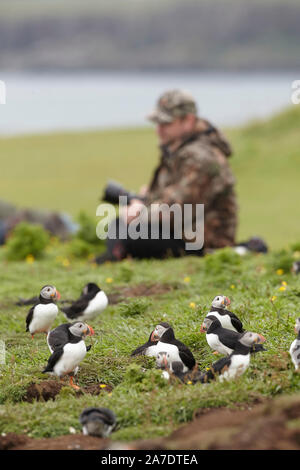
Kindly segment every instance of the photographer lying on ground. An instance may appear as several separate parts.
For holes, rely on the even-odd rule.
[[[128,205],[124,207],[117,219],[110,224],[107,242],[107,252],[95,260],[99,264],[108,261],[117,261],[129,256],[137,258],[162,258],[167,256],[200,255],[210,250],[227,246],[234,246],[237,223],[237,206],[234,188],[234,178],[228,163],[228,158],[231,154],[230,145],[218,130],[207,121],[198,116],[195,100],[189,93],[181,90],[172,90],[163,94],[158,101],[156,108],[148,118],[155,123],[161,150],[161,160],[148,187],[138,195],[144,199],[132,199]],[[171,233],[169,239],[164,239],[161,227],[162,218],[159,219],[159,239],[131,239],[129,233],[126,239],[120,239],[118,233],[138,217],[143,207],[163,203],[171,206],[176,203],[183,209],[185,204],[190,204],[195,210],[197,204],[204,204],[205,219],[204,230],[204,247],[195,250],[186,248],[185,230],[181,239],[175,237],[176,227],[171,225]],[[190,219],[190,232],[196,233],[196,211],[193,210],[193,215]]]

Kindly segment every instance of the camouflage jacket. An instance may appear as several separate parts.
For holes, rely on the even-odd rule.
[[[231,154],[230,146],[222,134],[207,121],[199,119],[197,123],[196,131],[182,140],[162,148],[162,153],[160,163],[155,171],[146,196],[146,204],[157,203],[165,203],[170,205],[174,203],[185,204],[204,204],[205,219],[204,232],[204,246],[206,250],[234,245],[237,225],[237,206],[234,185],[235,181],[228,163],[228,158]]]

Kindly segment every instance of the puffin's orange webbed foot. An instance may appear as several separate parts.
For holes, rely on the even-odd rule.
[[[80,387],[74,384],[72,375],[70,378],[70,383],[69,383],[72,388],[76,390],[80,390]]]

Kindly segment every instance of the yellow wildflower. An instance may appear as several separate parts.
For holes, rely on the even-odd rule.
[[[99,387],[101,388],[105,388],[108,386],[105,384],[100,384]]]
[[[277,268],[276,274],[278,275],[282,275],[284,272],[284,270],[280,268],[278,270]]]
[[[187,276],[183,279],[183,282],[188,283],[191,281],[191,278]]]
[[[231,289],[235,289],[235,285],[233,283],[230,287]]]
[[[106,283],[112,283],[113,281],[113,279],[109,277],[107,278],[106,279]]]
[[[286,289],[286,287],[284,286],[282,286],[277,290],[281,291],[285,291]]]
[[[282,286],[287,286],[287,282],[286,281],[282,281],[281,285],[282,283]]]
[[[68,267],[70,264],[70,262],[68,258],[64,258],[62,261],[62,265],[65,267]]]
[[[30,264],[34,263],[35,259],[33,255],[32,254],[28,254],[26,257],[26,261],[29,265]]]
[[[271,298],[271,302],[274,302],[277,298],[276,294],[275,296],[274,294]]]
[[[190,302],[189,306],[194,309],[196,308],[196,304],[194,302]]]

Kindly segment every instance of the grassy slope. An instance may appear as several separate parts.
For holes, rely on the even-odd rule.
[[[190,420],[195,409],[200,407],[231,406],[282,393],[293,393],[299,389],[300,375],[294,374],[287,352],[294,337],[293,326],[299,302],[297,295],[298,279],[287,273],[277,276],[278,256],[272,255],[242,258],[222,252],[204,259],[195,258],[161,261],[123,262],[98,268],[83,262],[72,261],[69,267],[63,267],[57,256],[64,248],[55,246],[48,251],[46,259],[30,265],[23,263],[3,263],[0,286],[1,314],[0,338],[5,340],[7,352],[6,365],[0,367],[0,432],[27,433],[32,436],[54,436],[68,433],[70,425],[79,431],[78,415],[84,407],[98,404],[114,409],[119,419],[120,428],[114,435],[115,439],[129,439],[169,434],[181,423]],[[77,380],[82,387],[96,382],[109,384],[114,387],[111,395],[104,393],[97,398],[87,394],[77,399],[67,387],[54,402],[28,404],[22,401],[29,383],[46,380],[41,371],[49,355],[44,336],[37,336],[33,343],[25,329],[25,318],[29,307],[15,307],[12,302],[19,296],[31,296],[46,282],[54,283],[60,290],[63,298],[75,298],[86,282],[95,280],[109,293],[123,286],[146,282],[173,283],[174,289],[163,296],[139,299],[142,314],[135,314],[134,299],[129,300],[127,310],[121,305],[112,305],[96,320],[91,323],[97,333],[92,340],[93,347],[81,365]],[[202,369],[208,366],[216,359],[208,347],[204,336],[199,333],[200,325],[213,297],[221,291],[232,299],[232,310],[238,314],[248,329],[261,332],[267,339],[268,352],[252,357],[251,368],[238,380],[231,383],[189,386],[177,383],[173,385],[163,384],[158,371],[153,370],[153,360],[144,358],[129,358],[130,352],[145,341],[154,325],[163,319],[174,326],[177,336],[191,348]],[[283,279],[289,284],[286,291],[278,291]],[[54,325],[65,321],[61,313]],[[140,371],[141,366],[151,369],[145,374]],[[272,295],[278,296],[273,305],[270,301]],[[106,284],[107,277],[111,277],[114,282]],[[129,372],[134,363],[138,370]],[[196,308],[189,306],[194,301]],[[288,256],[292,259],[292,251]]]
[[[118,416],[120,426],[113,439],[130,439],[168,434],[181,423],[190,420],[196,407],[234,406],[260,398],[299,391],[300,375],[294,373],[287,351],[294,337],[293,326],[299,303],[298,278],[288,272],[296,248],[284,254],[275,252],[268,255],[243,258],[222,251],[204,259],[192,258],[162,261],[125,262],[100,267],[73,260],[68,267],[61,264],[66,252],[65,246],[52,244],[45,259],[32,264],[5,262],[3,250],[0,251],[1,274],[0,279],[0,338],[6,342],[6,364],[0,367],[0,432],[14,431],[35,436],[53,436],[68,433],[70,425],[79,431],[78,416],[84,406],[101,405],[111,407]],[[137,187],[153,164],[154,140],[151,129],[76,135],[31,137],[1,141],[2,168],[1,179],[3,193],[20,202],[24,195],[23,203],[31,201],[67,208],[75,213],[79,207],[91,208],[107,175],[113,174],[130,187]],[[87,395],[77,398],[66,388],[54,402],[28,404],[22,401],[28,384],[46,379],[41,371],[49,355],[44,336],[37,337],[33,344],[25,328],[25,318],[29,307],[14,307],[14,299],[34,295],[44,283],[54,283],[65,298],[75,298],[88,280],[98,282],[109,293],[123,286],[147,282],[172,283],[174,288],[163,296],[140,299],[140,313],[135,315],[135,300],[129,300],[127,309],[119,305],[111,305],[92,325],[96,330],[92,349],[83,362],[77,380],[83,386],[97,382],[114,386],[111,396],[105,393],[98,397]],[[256,125],[228,132],[236,149],[236,158],[232,160],[237,177],[242,221],[241,234],[261,233],[274,244],[285,245],[289,239],[297,239],[296,195],[297,153],[296,137],[300,119],[298,107],[262,126]],[[215,359],[199,330],[203,316],[209,307],[211,299],[220,292],[232,298],[232,310],[240,316],[247,329],[261,332],[267,339],[268,351],[252,358],[249,370],[238,380],[231,383],[188,386],[179,384],[169,385],[161,382],[158,371],[153,370],[153,362],[145,358],[133,359],[128,356],[134,348],[145,341],[154,325],[163,319],[172,323],[178,338],[190,347],[201,367],[205,368]],[[124,156],[124,164],[115,168],[114,160],[121,150]],[[134,163],[137,155],[145,157],[148,167]],[[286,291],[278,291],[283,280],[288,283]],[[276,226],[276,210],[280,211],[280,227]],[[54,325],[64,322],[64,316],[60,314]],[[283,275],[276,274],[276,269],[281,267],[285,271]],[[136,172],[130,171],[129,154]],[[140,372],[141,365],[150,371],[145,374]],[[106,160],[98,174],[101,158]],[[274,295],[278,296],[273,304],[269,299]],[[136,364],[137,369],[130,372],[131,364]],[[86,171],[81,167],[83,158],[86,163]],[[105,283],[108,277],[113,279],[113,283]],[[26,161],[26,165],[18,166],[19,161]],[[285,222],[287,231],[280,231]],[[30,177],[29,184],[23,174]],[[34,188],[35,198],[29,188]],[[189,306],[194,301],[196,308]]]
[[[151,128],[141,129],[119,130],[85,133],[22,137],[0,140],[1,167],[0,182],[2,190],[2,197],[22,205],[57,209],[69,212],[75,215],[83,208],[91,214],[95,213],[98,200],[108,179],[112,178],[121,182],[129,188],[134,189],[148,181],[157,161],[157,152],[155,134]],[[299,221],[296,216],[299,197],[298,177],[300,166],[298,151],[300,116],[300,108],[296,106],[266,122],[259,122],[240,129],[228,130],[227,134],[234,147],[235,154],[231,162],[237,181],[237,187],[240,210],[240,221],[239,240],[257,233],[265,238],[271,247],[277,248],[296,240],[300,235]]]

